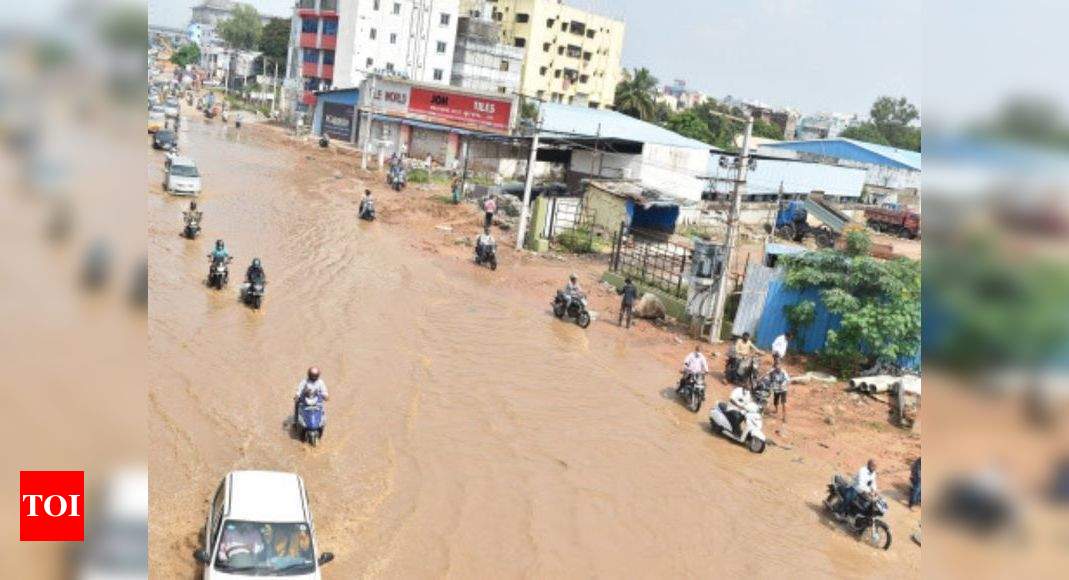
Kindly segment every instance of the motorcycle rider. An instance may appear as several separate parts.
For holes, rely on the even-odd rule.
[[[686,356],[683,362],[682,371],[682,376],[677,387],[677,392],[681,390],[685,384],[696,382],[699,376],[709,373],[708,362],[701,350],[701,345],[698,343],[693,351]]]
[[[370,189],[365,189],[364,196],[360,203],[359,208],[359,217],[365,217],[365,211],[374,211],[374,201]]]
[[[734,433],[738,435],[740,431],[740,427],[750,406],[754,404],[752,396],[749,389],[745,386],[738,386],[732,390],[729,399],[729,405],[725,413],[732,427]]]
[[[750,366],[750,357],[753,355],[759,355],[763,352],[755,346],[751,340],[750,332],[744,332],[733,344],[731,352],[729,355],[729,366],[733,366],[737,376],[744,376],[749,370]],[[743,363],[747,363],[747,367],[743,368]]]
[[[490,227],[485,227],[482,234],[477,237],[476,244],[476,253],[480,260],[484,259],[485,252],[495,244],[495,241],[493,237],[490,233]]]
[[[320,370],[314,366],[308,369],[306,377],[299,384],[294,399],[294,423],[297,424],[298,420],[298,415],[302,399],[306,397],[315,396],[326,402],[329,398],[327,388],[324,381],[320,377]]]
[[[254,258],[247,270],[246,275],[246,283],[250,285],[258,284],[262,285],[266,283],[266,275],[259,258]]]
[[[879,493],[876,483],[876,462],[870,458],[865,465],[860,468],[855,478],[853,485],[845,490],[843,500],[839,506],[838,514],[842,516],[848,515],[850,508],[856,501],[859,497],[870,500]]]
[[[209,256],[212,260],[213,265],[221,261],[225,261],[230,257],[228,252],[222,239],[217,239],[214,248]]]
[[[189,209],[183,212],[183,217],[184,221],[187,226],[195,225],[200,223],[202,216],[202,212],[198,210],[197,204],[195,200],[190,202]]]

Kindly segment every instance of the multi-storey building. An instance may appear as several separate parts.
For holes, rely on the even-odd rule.
[[[247,3],[237,2],[233,0],[205,0],[200,4],[192,7],[191,24],[198,24],[201,30],[205,44],[210,44],[218,41],[216,30],[219,23],[230,18],[235,8],[240,4],[250,5]],[[272,16],[260,14],[261,23],[265,25],[271,20]]]
[[[295,91],[298,110],[315,103],[314,91],[332,88],[357,86],[371,71],[418,81],[449,84],[451,74],[458,8],[456,0],[297,0],[292,21],[287,85]]]
[[[489,10],[491,18],[501,24],[503,42],[526,50],[521,76],[520,91],[523,95],[548,101],[589,106],[593,108],[606,108],[613,104],[616,86],[622,73],[620,65],[625,26],[622,21],[598,15],[565,5],[559,0],[461,0],[462,12]]]
[[[468,89],[513,95],[519,91],[525,49],[502,43],[500,23],[490,20],[488,12],[477,12],[459,17],[456,44],[451,81],[452,85]]]

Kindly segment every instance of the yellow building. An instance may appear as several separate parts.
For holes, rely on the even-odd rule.
[[[474,9],[500,23],[503,43],[526,49],[521,75],[520,93],[546,101],[589,106],[593,108],[608,108],[613,104],[615,91],[622,70],[620,65],[625,25],[622,21],[601,16],[562,4],[561,0],[461,0],[461,14],[470,14]]]

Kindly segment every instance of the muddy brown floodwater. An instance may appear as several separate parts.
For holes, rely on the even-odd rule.
[[[666,394],[676,371],[619,337],[557,321],[545,308],[530,308],[488,270],[411,251],[402,228],[357,222],[352,197],[337,192],[341,179],[301,172],[302,153],[262,142],[255,131],[239,131],[193,118],[182,132],[184,152],[199,161],[203,178],[204,235],[192,242],[178,236],[185,201],[160,192],[161,155],[151,155],[148,170],[149,257],[151,568],[157,578],[199,578],[191,551],[197,547],[209,497],[223,475],[234,468],[296,471],[306,480],[321,547],[338,555],[324,570],[326,578],[389,577],[706,577],[716,575],[785,576],[912,576],[918,573],[919,553],[895,505],[890,518],[896,544],[886,554],[858,542],[823,517],[819,505],[832,468],[772,449],[759,457],[708,432],[707,408],[693,415]],[[288,429],[292,393],[307,366],[320,365],[332,395],[324,441],[314,450],[295,439]],[[263,258],[269,281],[263,310],[255,312],[238,303],[237,282],[252,257]],[[206,254],[215,238],[224,238],[236,259],[231,286],[219,292],[205,288]],[[716,385],[709,398],[724,398],[727,389]]]

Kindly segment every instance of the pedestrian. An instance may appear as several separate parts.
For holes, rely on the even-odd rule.
[[[789,343],[790,338],[793,338],[792,332],[788,332],[778,335],[772,343],[771,350],[774,360],[782,360],[785,358]]]
[[[921,459],[919,456],[911,466],[911,472],[910,481],[911,485],[909,501],[909,507],[912,511],[913,507],[921,504]]]
[[[489,227],[492,225],[494,214],[496,213],[497,207],[496,202],[492,196],[488,196],[484,202],[483,207],[485,214],[485,218],[484,227]]]
[[[790,381],[790,377],[781,366],[780,359],[774,356],[773,361],[773,367],[769,373],[769,381],[773,395],[773,415],[782,409],[782,422],[787,423],[787,411],[786,413],[788,385]]]
[[[462,180],[459,174],[454,176],[451,184],[452,202],[455,205],[460,203],[461,192],[462,184]]]
[[[633,306],[637,295],[637,290],[629,276],[622,287],[616,291],[622,297],[618,322],[618,326],[624,326],[624,320],[626,315],[626,328],[630,328],[631,323]]]

